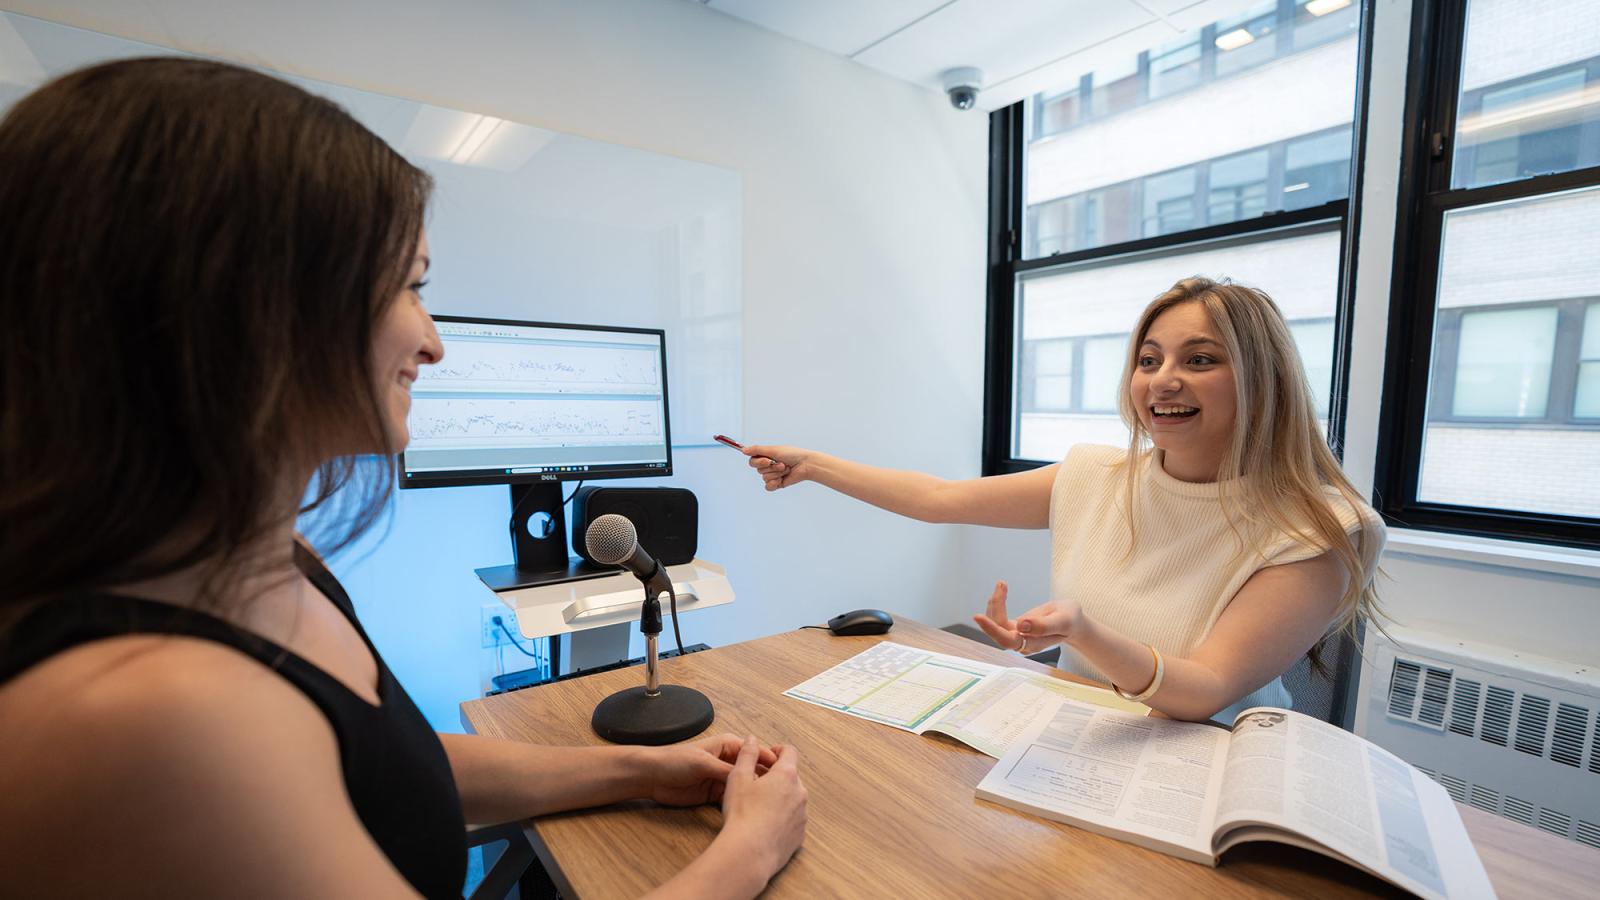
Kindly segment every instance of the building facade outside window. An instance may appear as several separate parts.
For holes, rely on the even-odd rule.
[[[1074,442],[1126,443],[1117,407],[1129,329],[1146,302],[1182,277],[1199,274],[1258,286],[1274,297],[1291,323],[1325,423],[1329,415],[1344,222],[1350,189],[1360,4],[1335,0],[1257,0],[1225,7],[1226,17],[1025,100],[1021,112],[1021,227],[1006,280],[1012,321],[1007,422],[990,425],[989,445],[1004,445],[1000,468],[989,453],[986,470],[999,471],[1059,460]]]
[[[1387,515],[1417,526],[1600,546],[1600,373],[1600,251],[1600,18],[1600,0],[1471,0],[1463,5],[1436,1],[1420,5],[1417,26],[1438,38],[1424,63],[1413,66],[1414,92],[1423,98],[1408,136],[1434,152],[1419,156],[1402,176],[1402,216],[1393,301],[1396,325],[1379,447],[1379,488]],[[1431,133],[1420,132],[1421,122],[1437,123]]]

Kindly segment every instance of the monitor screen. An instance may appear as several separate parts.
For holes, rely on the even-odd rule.
[[[445,352],[440,363],[422,368],[412,390],[409,445],[401,458],[401,486],[408,488],[671,475],[664,334],[662,330],[563,325],[436,315],[435,322]]]

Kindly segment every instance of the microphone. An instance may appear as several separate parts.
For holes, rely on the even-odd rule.
[[[591,557],[599,563],[620,565],[638,578],[646,590],[639,628],[646,637],[646,686],[619,691],[599,702],[590,722],[597,735],[613,743],[659,745],[685,740],[704,731],[715,719],[711,702],[702,693],[681,685],[659,685],[657,667],[657,639],[662,629],[659,596],[664,593],[671,597],[675,636],[677,632],[675,593],[668,572],[639,545],[635,525],[623,515],[607,514],[596,518],[586,530],[585,541]],[[681,636],[678,651],[682,654]]]
[[[662,566],[646,552],[638,542],[636,529],[632,521],[619,514],[606,514],[596,518],[586,530],[585,541],[591,557],[597,562],[609,565],[619,565],[633,574],[645,585],[649,599],[672,592],[670,579]]]

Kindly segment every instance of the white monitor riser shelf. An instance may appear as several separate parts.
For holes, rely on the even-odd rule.
[[[643,606],[644,590],[638,579],[626,571],[609,575],[494,592],[496,597],[516,613],[517,629],[523,637],[560,639],[562,635],[571,635],[566,668],[576,669],[613,662],[628,655],[628,643]],[[687,613],[733,602],[735,597],[724,567],[698,558],[688,563],[666,567],[677,595],[678,613]],[[664,617],[669,611],[666,597],[662,599]]]

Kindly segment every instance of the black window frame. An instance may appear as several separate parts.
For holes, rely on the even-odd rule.
[[[1497,202],[1535,198],[1575,189],[1600,186],[1600,166],[1526,177],[1478,187],[1453,188],[1454,138],[1468,4],[1441,0],[1416,0],[1411,26],[1411,54],[1408,67],[1386,360],[1375,464],[1375,506],[1391,526],[1600,549],[1600,519],[1492,508],[1420,502],[1416,499],[1421,469],[1423,441],[1429,419],[1437,292],[1444,221],[1449,212]],[[1445,420],[1452,424],[1502,428],[1512,424],[1564,427],[1537,419],[1477,419],[1464,417]],[[1551,393],[1555,396],[1561,337],[1559,330],[1557,360],[1553,360]],[[1593,426],[1581,421],[1564,425],[1592,430]]]
[[[1285,237],[1327,230],[1336,222],[1341,234],[1334,316],[1333,366],[1327,436],[1335,454],[1342,454],[1347,407],[1350,337],[1359,231],[1372,58],[1373,0],[1360,0],[1354,109],[1351,124],[1350,187],[1346,198],[1294,210],[1275,210],[1258,217],[1029,259],[1024,252],[1024,222],[1027,212],[1023,194],[1027,128],[1025,100],[990,114],[989,153],[988,268],[982,474],[999,475],[1032,470],[1053,462],[1016,458],[1011,452],[1013,434],[1022,411],[1016,387],[1022,376],[1020,336],[1016,332],[1016,286],[1021,275],[1073,268],[1091,262],[1107,263]],[[1149,51],[1140,54],[1141,102],[1148,102]],[[1278,55],[1296,52],[1292,34],[1279,41]],[[1273,154],[1270,166],[1281,182],[1282,151]],[[1090,79],[1085,75],[1078,88],[1087,99]],[[1294,0],[1280,0],[1280,8],[1295,9]],[[1079,126],[1102,117],[1080,116]],[[1202,198],[1203,178],[1197,178],[1197,198]],[[1315,40],[1302,50],[1332,39]],[[1143,196],[1136,201],[1142,217]],[[1212,42],[1202,40],[1202,53]]]

